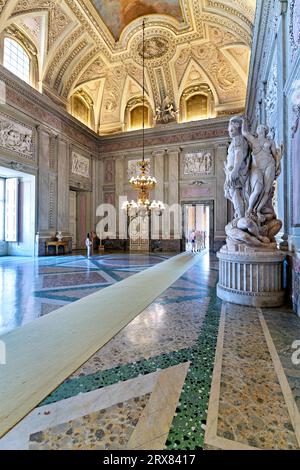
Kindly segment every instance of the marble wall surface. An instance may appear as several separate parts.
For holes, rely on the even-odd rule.
[[[247,102],[247,111],[252,123],[253,131],[258,122],[267,124],[278,145],[283,144],[284,148],[282,167],[282,172],[278,180],[277,197],[277,206],[279,218],[284,222],[282,231],[278,239],[281,243],[281,247],[287,251],[290,271],[289,278],[293,284],[289,285],[294,301],[296,311],[298,303],[296,299],[300,280],[299,276],[298,261],[300,250],[299,178],[300,172],[299,159],[300,137],[299,125],[300,109],[300,10],[298,0],[283,0],[279,2],[275,0],[258,0],[253,43],[253,51],[251,60]]]
[[[213,240],[212,249],[217,250],[224,244],[225,238],[224,228],[227,222],[227,203],[224,198],[223,188],[224,184],[224,173],[223,169],[227,154],[228,136],[228,118],[218,118],[211,120],[206,120],[181,124],[168,124],[145,130],[145,156],[150,162],[151,174],[157,178],[157,185],[152,197],[167,204],[202,203],[213,203]],[[101,156],[103,160],[102,189],[102,198],[104,202],[112,201],[117,202],[120,195],[125,195],[129,200],[136,197],[129,184],[128,169],[134,160],[139,161],[142,157],[142,131],[137,131],[101,138]],[[181,242],[177,235],[171,233],[171,240],[159,240],[160,247],[167,251],[180,251]]]

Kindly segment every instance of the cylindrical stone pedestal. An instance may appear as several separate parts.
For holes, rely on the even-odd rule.
[[[229,251],[226,245],[217,254],[219,261],[219,282],[217,288],[217,293],[218,297],[225,301],[237,304],[258,307],[277,307],[284,304],[285,294],[283,287],[283,262],[285,258],[284,254],[278,250],[270,251],[264,251],[252,250],[240,252]]]

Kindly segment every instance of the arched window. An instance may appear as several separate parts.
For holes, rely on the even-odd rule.
[[[213,94],[208,84],[203,83],[203,84],[192,85],[184,90],[181,96],[180,103],[180,112],[181,122],[185,122],[206,119],[208,119],[216,116],[215,106]]]
[[[89,109],[83,99],[82,99],[78,96],[74,96],[73,99],[73,106],[72,113],[74,117],[75,117],[82,122],[88,125],[89,121]]]
[[[132,130],[137,129],[141,129],[143,126],[143,112],[144,114],[144,119],[145,127],[149,127],[149,117],[148,108],[149,107],[140,105],[141,106],[137,106],[130,111],[130,129]]]
[[[4,48],[3,63],[4,67],[9,70],[21,79],[30,85],[30,58],[25,49],[18,42],[13,39],[9,37],[4,37]]]
[[[76,92],[71,98],[70,102],[71,106],[71,114],[77,119],[84,124],[89,127],[94,128],[94,113],[93,108],[94,104],[93,101],[87,93],[82,89]]]
[[[153,126],[153,114],[152,109],[147,99],[143,100],[142,96],[138,96],[130,99],[127,103],[125,110],[124,117],[124,123],[123,130],[126,131],[138,130],[143,128],[143,112],[144,114],[144,120],[145,128],[149,128]]]
[[[208,117],[208,100],[207,96],[201,94],[197,94],[192,96],[186,101],[186,115],[187,121],[197,120],[202,119],[204,119]]]

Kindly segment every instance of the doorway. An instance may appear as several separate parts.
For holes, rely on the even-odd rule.
[[[213,217],[213,203],[191,203],[183,204],[183,242],[182,251],[195,251],[199,252],[210,249],[213,236],[213,229],[212,225]]]
[[[35,185],[36,183],[34,175],[29,174],[5,167],[0,167],[0,255],[30,256],[34,256],[35,252],[35,212],[36,206]]]
[[[72,187],[69,190],[69,231],[72,237],[72,250],[85,250],[86,248],[85,242],[87,233],[93,230],[91,209],[92,193],[88,191],[76,190]]]

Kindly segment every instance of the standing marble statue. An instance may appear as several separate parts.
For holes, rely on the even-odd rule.
[[[251,134],[246,118],[238,116],[231,118],[229,125],[229,134],[232,140],[228,150],[228,154],[225,169],[226,178],[224,188],[226,197],[232,202],[235,213],[234,218],[225,228],[227,239],[226,243],[217,254],[219,261],[219,280],[217,288],[217,294],[222,300],[238,304],[259,307],[271,307],[280,306],[284,303],[285,293],[283,286],[284,272],[283,263],[285,256],[278,248],[275,237],[281,229],[283,223],[277,219],[273,204],[275,181],[280,173],[280,162],[282,154],[282,149],[277,149],[273,139],[268,136],[268,128],[262,125],[258,126],[256,135]]]
[[[242,134],[242,124],[243,122],[241,117],[237,116],[230,119],[228,131],[232,140],[228,150],[228,155],[226,164],[224,166],[226,177],[224,190],[225,192],[225,197],[231,201],[233,205],[235,213],[235,217],[239,218],[244,217],[246,208],[245,201],[246,203],[246,195],[245,191],[249,170],[249,146]]]
[[[277,149],[274,141],[267,137],[268,128],[261,125],[257,127],[257,136],[251,135],[246,118],[235,117],[230,120],[229,127],[229,134],[232,138],[228,153],[228,158],[225,167],[226,179],[224,188],[226,197],[232,201],[235,211],[235,219],[225,228],[229,244],[243,244],[271,249],[276,248],[275,236],[280,230],[283,224],[277,218],[273,207],[274,183],[280,172],[280,164],[282,149]]]

